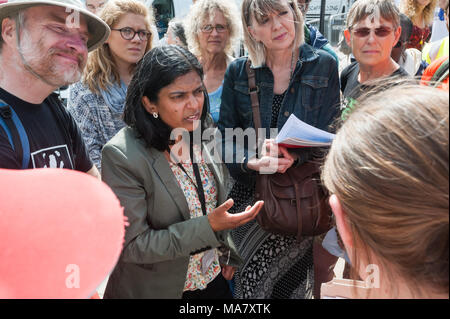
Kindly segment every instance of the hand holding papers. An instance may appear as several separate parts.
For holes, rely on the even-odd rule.
[[[292,114],[282,128],[275,140],[276,143],[289,148],[304,147],[317,147],[330,146],[335,136],[335,135],[312,126],[302,121]]]

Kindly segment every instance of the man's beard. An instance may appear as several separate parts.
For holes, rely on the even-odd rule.
[[[34,45],[28,32],[25,31],[20,41],[19,48],[19,53],[25,68],[26,69],[35,76],[47,84],[54,87],[60,87],[74,83],[80,80],[85,63],[84,55],[76,54],[70,50],[64,50],[56,48],[51,48],[46,51],[43,44],[43,40],[41,39]],[[59,62],[56,56],[59,53],[75,57],[79,63],[76,64],[63,64]]]

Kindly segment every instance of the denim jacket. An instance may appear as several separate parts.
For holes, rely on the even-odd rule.
[[[340,94],[338,70],[336,61],[330,54],[322,50],[316,50],[306,43],[300,47],[300,52],[292,78],[290,82],[278,116],[277,127],[279,131],[292,113],[296,115],[299,119],[322,130],[333,131],[331,125],[339,115],[340,105]],[[244,146],[244,158],[236,158],[236,144],[225,140],[225,128],[240,128],[245,129],[254,127],[246,66],[247,57],[241,57],[230,64],[225,75],[218,127],[222,136],[222,158],[228,167],[233,178],[250,186],[254,179],[256,172],[250,171],[245,167],[249,158],[256,154]],[[272,105],[274,94],[274,78],[270,69],[266,66],[255,68],[262,128],[270,128]],[[310,159],[312,152],[312,148],[301,148],[295,150],[300,156],[299,165]],[[233,163],[226,162],[226,155],[232,152],[234,159]],[[266,130],[266,138],[270,137],[269,130]]]

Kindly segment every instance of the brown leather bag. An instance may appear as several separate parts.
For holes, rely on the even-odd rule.
[[[262,228],[268,232],[285,235],[295,235],[299,241],[302,236],[314,236],[322,234],[328,231],[331,227],[331,218],[332,214],[331,209],[328,203],[328,196],[320,184],[320,169],[318,163],[311,161],[305,163],[298,167],[291,167],[285,173],[265,174],[258,174],[256,183],[255,200],[264,200],[264,205],[256,218],[257,221]],[[251,98],[254,122],[256,131],[261,127],[261,121],[259,109],[259,102],[256,85],[255,72],[250,66],[250,60],[247,60],[246,68],[248,73],[249,91]]]

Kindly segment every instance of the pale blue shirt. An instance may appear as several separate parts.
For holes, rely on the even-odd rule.
[[[220,111],[221,99],[223,87],[223,81],[222,84],[216,91],[209,93],[208,92],[210,108],[210,113],[215,123],[217,123],[219,119]]]

